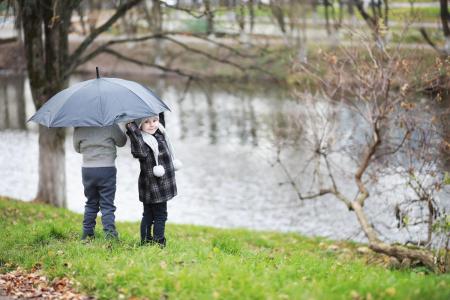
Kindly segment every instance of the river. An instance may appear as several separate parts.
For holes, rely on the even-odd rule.
[[[311,152],[299,137],[306,131],[302,129],[302,117],[293,113],[299,105],[304,114],[308,102],[295,99],[283,88],[268,84],[257,86],[230,86],[214,84],[191,85],[185,94],[185,81],[140,77],[132,79],[146,84],[165,100],[171,109],[166,115],[166,125],[178,157],[184,164],[183,169],[177,172],[178,196],[169,202],[169,222],[231,228],[241,227],[260,230],[289,231],[340,239],[365,240],[355,217],[343,203],[329,196],[309,201],[300,201],[276,160],[276,145],[282,142],[281,136],[287,136],[289,141],[283,148],[283,160],[290,169],[295,171],[295,181],[307,183],[312,171],[303,163]],[[23,77],[8,76],[0,80],[0,140],[0,195],[29,201],[37,194],[38,144],[37,125],[25,122],[35,111],[28,83]],[[128,141],[126,146],[118,149],[117,166],[116,220],[136,221],[141,218],[142,208],[138,198],[137,180],[139,173],[139,162],[131,157]],[[81,156],[72,149],[72,129],[68,128],[66,138],[66,172],[68,209],[79,213],[83,212],[85,200],[81,180]],[[373,220],[381,221],[391,229],[381,229],[386,240],[404,241],[414,236],[425,234],[421,228],[411,229],[409,234],[405,234],[405,230],[395,229],[396,222],[393,218],[393,203],[385,193],[381,197],[373,196],[366,204],[365,209]],[[349,138],[358,121],[351,111],[340,109],[336,119],[343,135]],[[387,188],[402,185],[401,179],[394,175],[387,175],[379,180],[378,186]],[[337,179],[345,191],[354,191],[355,187],[351,179],[343,177]],[[70,84],[87,79],[87,76],[77,75],[71,78]],[[342,158],[341,163],[350,167],[352,163]],[[448,204],[448,199],[440,195],[440,201]],[[404,198],[411,194],[403,188]],[[303,164],[305,172],[297,172]]]

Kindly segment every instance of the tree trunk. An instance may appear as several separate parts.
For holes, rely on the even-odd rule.
[[[255,21],[255,15],[254,4],[254,0],[249,0],[248,3],[249,15],[250,29],[250,33],[254,33],[253,32]]]
[[[50,128],[40,125],[39,128],[39,175],[38,192],[35,201],[48,203],[58,207],[66,207],[66,193],[65,160],[65,150],[64,146],[65,138],[65,130],[60,128]]]
[[[381,243],[369,243],[369,248],[375,252],[385,254],[396,258],[400,261],[403,261],[405,259],[410,259],[413,261],[418,261],[431,270],[436,272],[439,271],[437,264],[434,263],[433,255],[429,251],[417,249],[412,249],[401,246],[391,245],[385,243],[379,242]]]
[[[372,226],[368,221],[366,216],[363,210],[363,208],[358,201],[353,201],[352,203],[351,201],[351,206],[355,213],[360,225],[369,241],[370,245],[372,243],[379,243],[381,242],[377,234],[374,230]]]
[[[130,0],[120,6],[112,17],[88,36],[74,52],[69,60],[68,35],[72,13],[82,0],[69,0],[65,1],[53,0],[43,0],[39,1],[29,0],[18,0],[19,13],[24,35],[24,45],[27,61],[27,68],[34,104],[38,110],[48,99],[67,86],[68,78],[75,68],[82,54],[97,36],[109,28],[115,21],[126,13],[131,8],[138,4],[141,0]],[[40,126],[39,131],[39,175],[38,192],[35,200],[61,207],[66,206],[65,153],[65,129],[51,129]]]
[[[25,78],[22,76],[18,76],[20,77],[15,77],[13,82],[15,94],[15,100],[17,103],[17,107],[16,114],[14,117],[15,124],[13,124],[14,128],[18,128],[24,130],[26,129],[26,122],[25,101],[25,97],[24,93],[25,87]]]
[[[148,19],[150,20],[151,24],[151,29],[154,34],[161,34],[163,30],[163,18],[161,5],[162,5],[160,0],[152,0],[151,14]],[[164,55],[165,39],[156,39],[154,43],[153,58],[153,63],[160,65],[164,65]]]
[[[380,122],[378,118],[373,125],[373,141],[367,150],[355,175],[355,180],[359,190],[359,195],[357,200],[350,203],[351,207],[355,213],[359,223],[369,242],[369,248],[376,252],[388,255],[396,258],[401,261],[405,259],[418,260],[424,265],[434,271],[437,271],[437,266],[434,262],[432,253],[426,250],[413,249],[401,246],[386,244],[382,242],[373,226],[369,221],[363,209],[364,201],[369,195],[369,193],[363,182],[362,177],[369,165],[378,147],[381,143],[380,132]]]
[[[205,9],[206,21],[207,21],[206,32],[207,35],[210,35],[214,33],[214,14],[211,9],[211,5],[210,0],[204,0]]]
[[[436,50],[443,59],[445,59],[450,56],[450,28],[449,24],[450,20],[450,14],[448,10],[448,0],[440,0],[440,16],[443,33],[445,41],[443,49],[439,47],[431,40],[426,31],[424,27],[420,28],[420,32],[425,40],[432,48]],[[444,75],[444,83],[446,78],[446,76]]]
[[[449,25],[450,15],[448,9],[448,0],[440,0],[440,14],[443,32],[445,37],[450,37],[450,29]]]
[[[32,1],[21,0],[19,4],[22,17],[22,24],[24,32],[24,43],[27,60],[27,69],[34,103],[37,110],[53,95],[66,86],[66,82],[61,78],[61,69],[65,66],[68,55],[68,30],[72,9],[57,2],[47,1],[44,6]],[[64,143],[65,139],[65,129],[50,129],[39,126],[39,180],[36,201],[47,203],[63,208],[66,204],[65,159]],[[42,31],[43,26],[45,35]]]
[[[444,50],[448,57],[449,55],[450,57],[450,36],[446,37],[445,38]]]
[[[443,31],[445,39],[444,50],[445,53],[448,57],[450,54],[450,29],[449,25],[450,19],[450,15],[448,9],[448,0],[440,0],[440,14],[442,26]]]
[[[384,0],[384,18],[385,26],[387,27],[389,26],[388,21],[389,23],[389,15],[388,17],[389,11],[389,4],[388,0]]]
[[[161,4],[160,0],[153,0],[151,12],[151,15],[153,19],[153,23],[152,32],[156,34],[158,33],[158,34],[162,32],[163,22],[163,17],[162,13]]]
[[[355,5],[362,17],[372,30],[375,31],[377,26],[377,20],[373,17],[371,16],[365,11],[363,1],[359,0],[355,0]]]
[[[377,233],[374,231],[373,226],[369,223],[361,205],[357,201],[353,201],[351,205],[365,234],[369,241],[369,248],[375,252],[383,254],[397,258],[399,261],[403,261],[405,259],[417,260],[430,269],[434,271],[438,271],[437,265],[434,263],[434,259],[432,253],[426,250],[414,249],[409,248],[401,246],[394,245],[390,245],[382,242],[378,237]]]
[[[329,17],[329,11],[328,13],[329,5],[329,0],[325,0],[324,3],[325,15],[326,27],[327,35],[330,36],[331,34],[330,24]]]

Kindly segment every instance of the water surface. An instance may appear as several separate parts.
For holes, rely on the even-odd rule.
[[[312,201],[300,201],[282,169],[276,162],[277,145],[283,143],[282,159],[300,185],[307,190],[314,169],[313,148],[314,123],[320,124],[326,115],[312,121],[310,117],[318,113],[310,108],[310,95],[302,99],[294,99],[283,88],[267,84],[259,86],[230,86],[208,84],[192,85],[185,94],[185,82],[181,80],[132,78],[146,84],[165,100],[171,109],[166,115],[166,125],[178,157],[185,167],[177,173],[178,196],[169,202],[169,222],[207,225],[219,227],[243,227],[261,230],[292,231],[335,238],[360,240],[364,239],[355,217],[342,202],[328,196]],[[0,194],[28,201],[36,195],[37,188],[38,148],[37,125],[25,122],[35,111],[27,81],[21,76],[4,78],[0,82],[0,148]],[[137,180],[139,173],[139,162],[131,157],[128,141],[126,146],[118,149],[117,168],[116,220],[139,220],[142,213],[141,204],[138,200]],[[67,129],[66,148],[67,207],[74,212],[83,212],[85,200],[81,180],[81,156],[72,149],[72,129]],[[335,143],[345,145],[351,140],[364,140],[364,129],[357,135],[353,134],[361,121],[355,113],[343,107],[336,107],[316,97],[317,102],[325,112],[333,111],[334,127],[339,133],[340,140]],[[389,227],[395,227],[392,209],[394,203],[388,193],[378,197],[374,195],[364,207],[373,220],[382,221]],[[397,188],[404,183],[397,175],[385,175],[378,183],[384,187],[397,187],[391,193],[399,201],[410,195],[406,188]],[[386,239],[403,241],[411,237],[404,230],[379,229]],[[356,192],[352,179],[343,176],[336,179],[339,185],[350,194]],[[346,170],[353,168],[353,163],[345,157],[332,154],[334,161],[340,162],[334,167]],[[88,78],[78,75],[71,78],[71,84]],[[423,235],[423,229],[412,230],[413,235]]]

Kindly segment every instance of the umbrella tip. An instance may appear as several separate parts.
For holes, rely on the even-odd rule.
[[[99,74],[99,70],[97,66],[96,69],[96,74],[97,78],[100,78]]]

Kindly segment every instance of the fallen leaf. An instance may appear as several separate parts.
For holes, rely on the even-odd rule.
[[[161,261],[160,263],[160,267],[163,269],[166,269],[167,267],[167,263],[165,261]]]
[[[386,290],[386,294],[390,296],[394,296],[396,293],[396,289],[393,287],[388,288]]]

